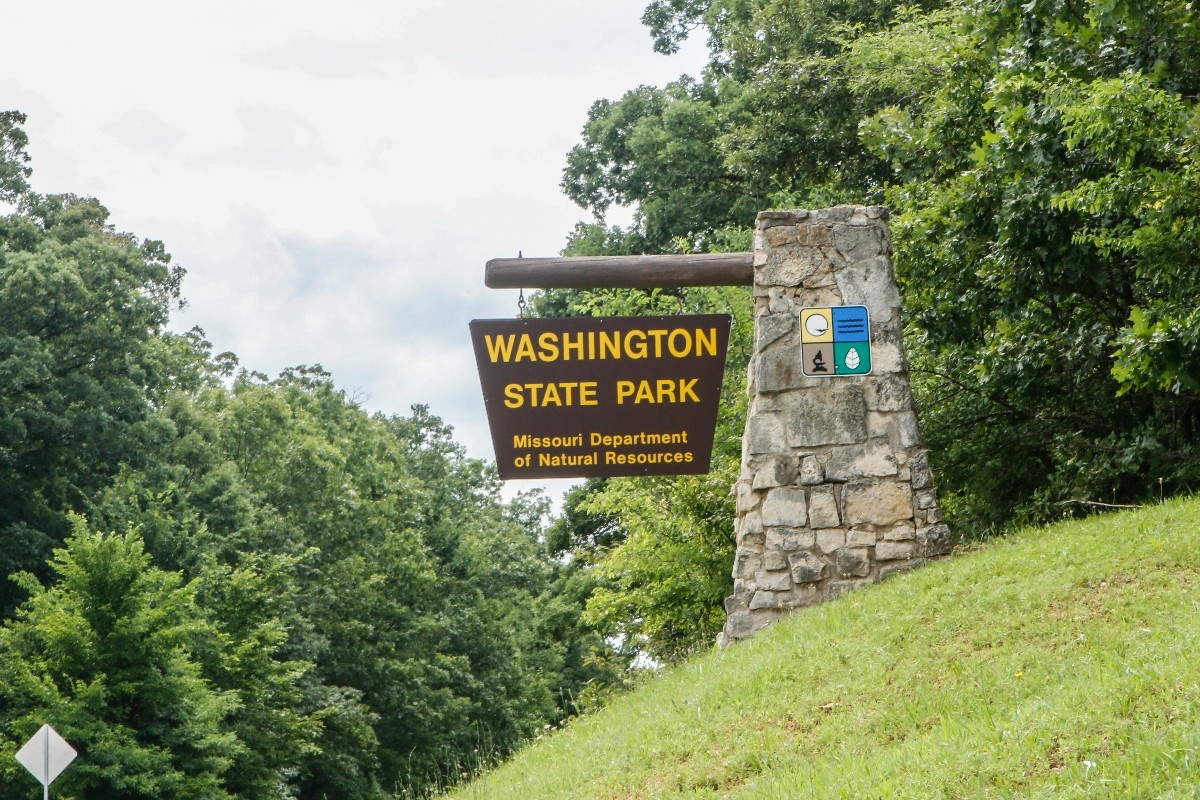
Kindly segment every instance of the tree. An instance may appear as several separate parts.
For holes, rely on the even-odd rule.
[[[85,756],[59,779],[57,791],[93,798],[228,798],[223,779],[244,746],[226,725],[238,704],[234,692],[217,690],[204,676],[200,653],[216,634],[195,602],[196,586],[184,583],[180,575],[154,569],[137,534],[109,535],[91,533],[82,519],[75,517],[71,536],[50,565],[59,581],[47,590],[28,572],[18,579],[30,596],[0,632],[0,688],[7,699],[0,716],[0,740],[8,756],[47,720]],[[34,785],[9,756],[0,768],[7,795],[29,790]]]
[[[51,547],[62,542],[70,530],[67,513],[86,511],[90,497],[103,489],[124,464],[138,465],[157,440],[169,434],[152,410],[172,381],[175,349],[163,330],[171,304],[178,299],[182,271],[172,267],[161,244],[115,232],[107,222],[108,211],[95,200],[66,195],[43,197],[21,190],[21,170],[9,177],[7,191],[18,194],[18,211],[0,218],[0,542],[0,575],[24,569],[44,577]],[[0,617],[8,615],[23,594],[7,581],[0,581]],[[23,135],[10,127],[5,137],[14,153],[1,153],[10,163],[21,164]]]

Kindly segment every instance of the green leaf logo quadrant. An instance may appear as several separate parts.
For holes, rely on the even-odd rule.
[[[802,309],[800,313],[803,374],[810,377],[825,377],[870,374],[872,367],[869,315],[866,306],[837,306]]]

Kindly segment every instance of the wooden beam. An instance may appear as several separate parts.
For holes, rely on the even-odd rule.
[[[696,286],[752,285],[754,272],[751,253],[717,253],[711,254],[571,257],[551,258],[504,258],[488,260],[485,269],[485,285],[491,288],[666,288]]]

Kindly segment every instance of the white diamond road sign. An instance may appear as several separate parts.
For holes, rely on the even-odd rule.
[[[27,769],[47,788],[75,758],[78,753],[49,725],[43,725],[28,741],[16,755],[16,759]]]

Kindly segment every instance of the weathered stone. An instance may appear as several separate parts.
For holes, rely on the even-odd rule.
[[[782,487],[768,490],[762,506],[762,517],[765,527],[804,527],[807,522],[807,508],[804,489]]]
[[[943,515],[939,508],[935,507],[928,510],[925,516],[927,522],[931,524],[938,523],[943,521]]]
[[[855,530],[850,530],[847,536],[847,546],[852,547],[865,547],[874,546],[877,541],[877,535],[875,531]]]
[[[935,507],[937,504],[936,492],[931,489],[917,492],[915,496],[916,500],[916,507],[920,509],[925,510]]]
[[[804,375],[797,354],[799,347],[776,347],[759,354],[756,359],[755,385],[758,392],[778,392],[796,389],[812,384],[813,379]]]
[[[806,279],[821,269],[825,258],[818,250],[811,248],[797,249],[785,248],[768,255],[766,264],[756,272],[756,281],[770,286],[797,287]]]
[[[761,351],[784,336],[792,332],[796,327],[797,317],[793,314],[787,313],[781,314],[766,313],[755,316],[755,344],[756,350]]]
[[[828,484],[815,486],[810,490],[809,501],[809,527],[814,529],[837,528],[840,524],[835,486]]]
[[[744,514],[741,518],[741,531],[744,533],[762,533],[764,529],[760,510],[753,510]]]
[[[898,344],[887,342],[872,342],[871,350],[872,354],[872,373],[878,375],[885,375],[891,373],[907,373],[907,363],[902,349]]]
[[[822,483],[825,479],[823,466],[817,458],[812,456],[807,456],[802,459],[800,463],[800,480],[801,484],[810,486]]]
[[[779,617],[768,612],[760,612],[756,614],[742,612],[734,614],[727,618],[726,623],[721,635],[721,646],[727,646],[733,642],[748,638]]]
[[[834,448],[830,453],[829,461],[825,466],[825,479],[831,481],[844,482],[861,478],[895,476],[898,470],[897,461],[889,442],[883,438],[873,438],[862,444],[848,445]]]
[[[852,444],[866,440],[866,409],[861,390],[858,385],[824,379],[820,385],[802,392],[795,392],[783,399],[781,404],[785,409],[785,424],[787,441],[793,447],[819,447],[825,445]]]
[[[760,571],[755,578],[755,583],[758,589],[766,591],[787,591],[791,589],[791,580],[790,575],[787,571],[779,572],[774,572]]]
[[[795,458],[787,457],[776,457],[768,460],[754,473],[752,488],[756,490],[773,488],[789,484],[795,479],[797,466]]]
[[[878,226],[835,225],[832,230],[834,243],[838,250],[850,261],[859,261],[884,253],[882,232]]]
[[[872,525],[883,526],[907,519],[911,519],[913,515],[911,491],[909,485],[885,480],[865,480],[848,483],[843,487],[842,496],[843,509],[842,520],[849,525]]]
[[[876,411],[903,411],[912,408],[912,398],[911,389],[906,376],[898,375],[880,375],[864,386],[864,397],[868,409]]]
[[[748,605],[745,599],[737,595],[731,595],[724,600],[724,605],[727,615],[731,615],[743,611],[748,610]]]
[[[845,545],[846,539],[846,532],[841,529],[829,529],[827,530],[821,530],[816,532],[816,543],[821,552],[827,554],[831,553]]]
[[[877,561],[890,561],[913,558],[914,553],[914,542],[904,542],[884,541],[878,543],[875,547],[875,557]]]
[[[764,570],[771,571],[777,571],[789,568],[789,563],[786,553],[774,549],[768,551],[763,554],[761,563]]]
[[[919,429],[915,414],[910,410],[899,413],[895,417],[899,443],[901,449],[907,449],[915,447],[921,444]]]
[[[891,316],[894,308],[901,306],[901,299],[892,274],[890,260],[885,256],[880,255],[851,263],[835,272],[838,288],[847,305],[866,305],[872,317]]]
[[[797,230],[794,225],[778,225],[763,229],[764,242],[767,246],[776,248],[795,243]]]
[[[765,543],[765,532],[761,531],[749,532],[739,537],[738,544],[740,548],[757,552],[763,552]]]
[[[788,558],[790,564],[792,580],[797,584],[805,584],[818,581],[826,576],[826,563],[810,551],[791,553]]]
[[[783,225],[793,225],[808,218],[811,213],[807,210],[769,210],[759,212],[756,219],[756,230],[764,231],[772,227]]]
[[[837,568],[839,577],[865,577],[870,574],[871,566],[870,552],[868,548],[862,547],[851,547],[847,546],[839,550],[837,554]]]
[[[763,555],[751,551],[739,550],[735,556],[733,575],[736,578],[753,578],[763,567]]]
[[[944,524],[937,524],[927,527],[918,529],[916,533],[916,539],[923,555],[927,558],[946,554],[952,550],[952,537],[949,528]]]
[[[752,415],[747,419],[746,446],[750,454],[778,453],[787,451],[787,441],[785,436],[783,423],[778,414],[766,412]]]
[[[766,550],[776,550],[788,553],[799,550],[811,548],[815,545],[816,537],[815,532],[807,528],[798,529],[794,528],[769,528],[766,534]]]
[[[754,491],[750,483],[745,481],[739,481],[736,486],[736,507],[739,513],[747,513],[759,507],[762,500],[762,493]]]
[[[836,222],[846,222],[850,220],[854,214],[856,207],[848,204],[843,204],[832,207],[809,211],[809,218],[815,223],[830,224]]]
[[[799,244],[820,248],[833,245],[832,229],[826,225],[798,224],[796,230],[796,239]]]
[[[771,286],[768,290],[768,310],[772,313],[778,314],[783,313],[797,314],[797,310],[791,288],[787,287]]]
[[[912,541],[915,537],[915,528],[910,522],[903,522],[894,526],[884,533],[884,539],[888,541]]]
[[[927,451],[920,451],[911,459],[910,466],[913,489],[920,490],[929,488],[932,484],[932,474],[929,465]]]

